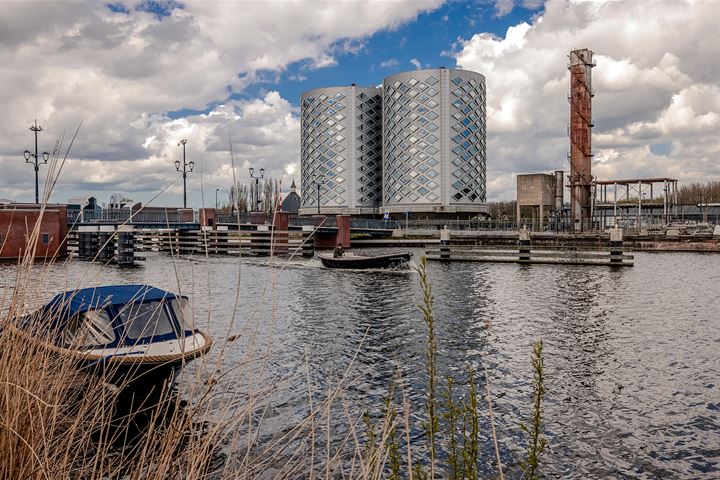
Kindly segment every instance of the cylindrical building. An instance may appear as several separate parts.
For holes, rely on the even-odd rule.
[[[313,214],[319,212],[325,214],[370,214],[376,212],[382,201],[382,139],[382,123],[381,88],[352,86],[314,89],[303,93],[301,99],[301,203],[300,214]]]
[[[386,77],[383,83],[383,201],[382,210],[390,212],[463,213],[473,214],[487,211],[486,200],[486,93],[484,75],[471,71],[440,68],[405,72]]]

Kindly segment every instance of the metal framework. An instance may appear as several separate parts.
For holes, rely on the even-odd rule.
[[[638,228],[642,226],[642,217],[643,207],[655,210],[662,206],[662,217],[663,223],[668,224],[672,218],[676,216],[678,184],[678,180],[673,178],[662,177],[658,178],[644,178],[592,181],[592,190],[591,216],[593,220],[593,226],[604,228],[618,224],[618,211],[622,221],[627,224],[633,220]],[[612,198],[608,199],[608,189]],[[661,189],[655,186],[661,184]],[[612,217],[607,216],[612,211]],[[657,191],[660,195],[656,196]]]

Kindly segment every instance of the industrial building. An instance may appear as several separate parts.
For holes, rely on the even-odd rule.
[[[381,203],[382,186],[381,177],[382,164],[381,141],[382,129],[381,88],[351,85],[344,87],[330,87],[314,89],[303,93],[301,99],[301,201],[300,214],[371,214],[376,212]]]
[[[382,88],[356,86],[319,88],[303,93],[301,99],[301,214],[331,214],[422,213],[427,216],[472,216],[486,212],[486,103],[485,77],[479,73],[463,70],[439,68],[398,73],[385,78]]]

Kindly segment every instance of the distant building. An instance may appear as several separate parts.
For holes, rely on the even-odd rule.
[[[382,88],[356,86],[319,88],[303,93],[301,99],[301,214],[324,213],[371,214],[412,212],[435,216],[472,216],[486,213],[486,99],[485,78],[482,74],[465,70],[439,68],[403,72],[384,78]]]
[[[486,212],[486,101],[485,76],[471,71],[440,68],[404,72],[387,77],[383,82],[383,211],[392,213],[415,212],[446,214],[473,214]]]
[[[282,210],[291,214],[298,214],[299,209],[301,205],[301,198],[296,191],[296,186],[294,178],[291,185],[291,191],[284,200],[283,198],[282,206]]]
[[[302,194],[300,214],[318,213],[318,196],[320,204],[320,212],[329,214],[346,213],[351,214],[374,213],[381,202],[381,184],[382,166],[381,135],[382,123],[381,88],[352,86],[319,88],[303,93],[301,99],[301,190]]]
[[[102,207],[97,203],[97,199],[94,197],[76,197],[68,199],[67,209],[68,213],[68,221],[72,223],[87,223],[102,218]]]

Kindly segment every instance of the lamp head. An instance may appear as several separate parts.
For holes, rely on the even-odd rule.
[[[261,168],[260,171],[260,177],[263,178],[264,174],[264,170],[265,172],[264,168]]]
[[[189,168],[189,171],[192,172],[194,167],[194,161],[190,161],[188,164]]]
[[[178,146],[183,145],[185,145],[187,143],[187,139],[183,139],[178,142]]]
[[[49,154],[48,152],[44,152],[42,153],[42,157],[43,159],[45,164],[46,164],[49,158]]]
[[[28,150],[26,150],[22,153],[24,153],[24,158],[26,159],[26,163],[27,161],[28,163],[31,156],[31,152]]]
[[[178,172],[180,167],[180,162],[181,161],[177,160],[173,163],[175,163],[176,169]]]
[[[254,173],[254,168],[252,167],[249,168],[249,173],[252,178]]]

